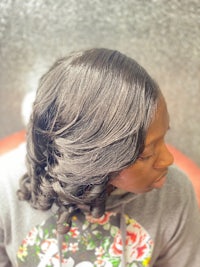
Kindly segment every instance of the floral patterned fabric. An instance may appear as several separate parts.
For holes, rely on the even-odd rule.
[[[115,213],[110,213],[106,212],[101,218],[97,219],[79,214],[73,217],[72,226],[69,233],[63,236],[63,240],[59,243],[55,227],[56,223],[56,217],[54,216],[42,224],[33,228],[23,241],[18,251],[17,256],[19,267],[35,266],[42,267],[59,267],[60,258],[59,255],[59,245],[61,245],[62,257],[62,267],[120,267],[123,247],[120,226],[120,215]],[[126,231],[125,251],[126,265],[127,267],[148,266],[150,261],[153,249],[153,241],[147,232],[139,223],[125,215]]]

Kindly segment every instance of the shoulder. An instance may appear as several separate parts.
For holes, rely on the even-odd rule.
[[[45,220],[52,214],[51,210],[45,211],[33,209],[28,202],[18,200],[17,193],[16,193],[19,188],[19,181],[22,176],[26,171],[25,157],[26,155],[26,145],[24,144],[17,148],[0,157],[0,222],[0,230],[4,232],[3,239],[4,245],[10,244],[9,250],[13,251],[9,253],[17,252],[16,251],[20,243],[27,233],[36,225],[40,223]],[[0,242],[2,241],[2,237],[0,237]]]
[[[25,163],[26,147],[24,143],[17,148],[1,156],[0,157],[0,181],[1,185],[0,190],[0,198],[5,197],[5,193],[8,197],[11,197],[13,191],[18,189],[19,179],[26,171]]]
[[[0,174],[4,173],[8,173],[12,170],[17,170],[19,171],[22,167],[22,165],[25,165],[26,146],[26,145],[27,144],[23,143],[21,145],[14,149],[4,154],[0,155]]]
[[[185,187],[189,186],[190,187],[192,185],[189,179],[186,174],[187,173],[185,173],[180,169],[176,166],[174,165],[172,165],[169,169],[167,176],[168,180],[167,178],[167,183],[165,184],[170,185],[174,184],[178,185],[187,186]]]
[[[174,217],[179,214],[183,213],[186,214],[190,212],[190,209],[194,207],[198,209],[197,201],[193,186],[191,182],[185,173],[176,166],[174,165],[169,168],[169,169],[166,182],[162,189],[158,190],[153,190],[152,194],[150,194],[153,199],[152,201],[155,202],[157,198],[157,202],[161,204],[165,211],[168,215],[169,218],[171,214],[171,216]]]
[[[196,205],[196,202],[197,204],[196,197],[193,186],[190,180],[184,172],[177,167],[173,166],[169,168],[169,171],[167,176],[167,180],[165,185],[161,191],[163,194],[163,196],[167,197],[168,201],[170,202],[181,201],[182,204],[186,202],[188,205],[192,201],[194,201]]]
[[[6,224],[10,224],[9,219],[10,221],[11,216],[15,211],[19,209],[20,205],[19,201],[17,197],[16,193],[19,187],[19,181],[21,177],[25,172],[26,170],[25,164],[25,160],[26,148],[24,143],[23,145],[21,145],[17,148],[7,153],[2,155],[0,158],[0,200],[1,206],[0,213],[1,223]]]

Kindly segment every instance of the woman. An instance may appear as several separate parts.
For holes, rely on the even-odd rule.
[[[18,199],[27,201],[18,201],[13,192],[17,186],[16,172],[3,177],[1,197],[8,199],[1,212],[1,242],[2,266],[108,266],[158,266],[166,267],[179,266],[186,267],[190,266],[198,267],[200,258],[200,217],[191,184],[184,175],[172,166],[173,158],[165,144],[164,138],[169,128],[169,116],[164,98],[158,86],[138,63],[117,51],[105,49],[93,49],[74,53],[65,58],[58,60],[48,72],[41,79],[27,133],[27,169],[20,181],[20,188],[18,192]],[[22,166],[17,176],[24,171],[23,162],[15,162],[15,166]],[[17,151],[13,157],[17,158]]]

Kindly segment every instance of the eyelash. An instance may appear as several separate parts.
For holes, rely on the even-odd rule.
[[[137,159],[145,161],[146,160],[150,159],[153,155],[154,154],[147,156],[141,156]]]

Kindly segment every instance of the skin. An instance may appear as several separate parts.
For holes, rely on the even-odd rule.
[[[169,116],[164,98],[162,96],[159,101],[158,106],[155,117],[148,130],[145,142],[145,146],[144,150],[137,160],[134,164],[124,169],[115,177],[111,180],[110,184],[118,188],[129,192],[136,193],[142,193],[150,191],[155,188],[159,189],[164,185],[168,168],[173,162],[173,157],[166,146],[164,138],[169,128]]]

